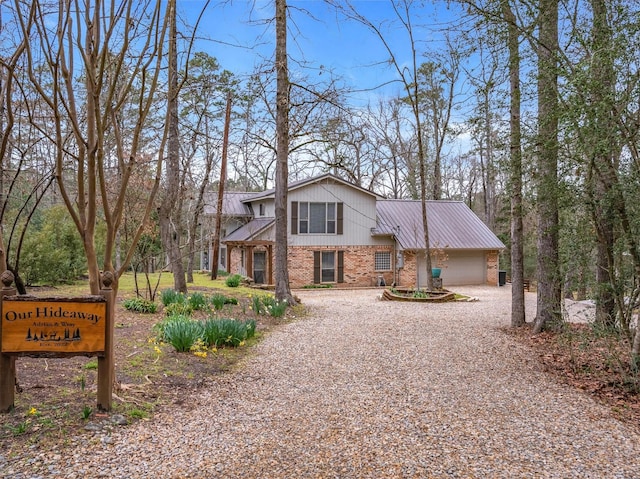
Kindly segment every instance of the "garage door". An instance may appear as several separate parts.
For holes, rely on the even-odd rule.
[[[456,251],[448,253],[449,258],[446,263],[447,267],[442,269],[441,275],[444,287],[459,285],[465,285],[486,284],[486,264],[485,253],[482,251]],[[425,261],[423,255],[419,255],[419,277],[421,286],[426,286],[426,270]]]

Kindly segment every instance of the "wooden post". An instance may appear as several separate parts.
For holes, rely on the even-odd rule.
[[[14,407],[14,395],[16,378],[15,367],[15,356],[0,353],[0,412],[5,413],[10,412]],[[12,272],[7,270],[0,276],[3,286],[0,292],[0,344],[2,339],[2,301],[5,296],[11,296],[16,294],[16,289],[11,286],[14,280],[14,276]]]
[[[112,271],[105,271],[102,276],[102,288],[99,294],[106,299],[105,330],[105,350],[103,355],[98,356],[97,401],[97,409],[104,411],[111,411],[112,399],[113,384],[115,379],[114,362],[114,349],[113,345],[114,335],[114,293],[111,287],[114,277]]]

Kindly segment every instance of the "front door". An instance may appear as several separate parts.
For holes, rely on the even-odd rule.
[[[257,284],[264,284],[265,280],[266,252],[262,251],[255,251],[253,256],[254,260],[253,275],[254,282]]]

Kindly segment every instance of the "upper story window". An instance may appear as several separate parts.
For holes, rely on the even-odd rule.
[[[336,230],[336,203],[322,203],[300,202],[299,207],[299,234],[335,234]]]
[[[265,207],[264,203],[260,203],[259,206],[259,216],[264,216],[265,214]]]
[[[329,202],[291,202],[291,234],[343,234],[342,221],[343,203]]]

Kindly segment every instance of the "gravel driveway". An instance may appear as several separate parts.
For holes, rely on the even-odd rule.
[[[31,467],[23,468],[16,463],[4,464],[4,478],[58,477],[63,478],[420,478],[640,478],[640,435],[611,417],[607,409],[541,371],[534,358],[497,328],[509,324],[510,288],[462,288],[458,291],[480,298],[475,302],[424,305],[378,301],[379,290],[299,292],[310,314],[271,333],[237,371],[215,379],[192,400],[196,406],[168,411],[104,437],[72,439],[70,448],[36,454]],[[526,296],[532,308],[536,297],[531,292]]]

